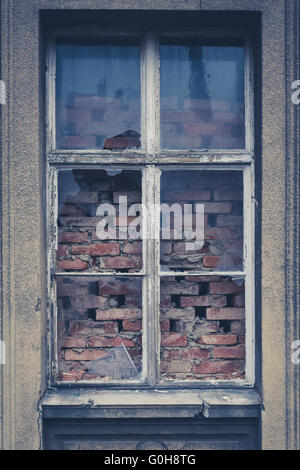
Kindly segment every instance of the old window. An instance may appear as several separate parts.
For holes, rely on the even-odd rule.
[[[89,31],[58,29],[49,42],[47,70],[47,130],[49,261],[49,315],[51,330],[49,345],[51,383],[78,383],[131,386],[197,386],[209,383],[254,384],[253,234],[254,230],[252,92],[251,48],[247,34],[238,32],[202,31],[108,32],[90,28]]]

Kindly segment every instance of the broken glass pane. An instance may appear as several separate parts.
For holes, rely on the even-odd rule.
[[[142,235],[141,228],[142,222],[141,199],[141,172],[130,170],[111,170],[93,169],[91,170],[61,170],[58,175],[58,236],[57,271],[96,272],[102,271],[123,272],[137,272],[142,268]]]
[[[160,252],[162,271],[238,271],[243,270],[243,171],[183,170],[179,171],[163,171],[161,178],[161,247]]]
[[[218,380],[228,380],[243,379],[245,375],[245,289],[243,277],[234,278],[219,276],[170,276],[161,278],[160,293],[160,322],[161,334],[160,365],[161,379],[171,381],[178,380],[185,381]]]
[[[107,276],[87,279],[82,277],[57,277],[58,321],[58,347],[59,379],[63,381],[83,381],[92,380],[108,382],[112,381],[140,379],[142,364],[142,279]]]

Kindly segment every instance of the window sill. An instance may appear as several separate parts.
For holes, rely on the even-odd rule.
[[[242,389],[238,390],[222,389],[214,390],[210,389],[204,390],[153,390],[149,391],[111,390],[56,390],[47,392],[41,401],[44,419],[72,419],[115,418],[119,419],[126,418],[194,418],[202,416],[207,419],[214,418],[259,418],[261,410],[261,401],[256,389]]]

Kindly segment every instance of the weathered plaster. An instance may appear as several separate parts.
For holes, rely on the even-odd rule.
[[[299,399],[297,395],[297,379],[299,387],[299,373],[290,367],[289,343],[300,332],[293,326],[299,318],[295,296],[297,278],[290,273],[295,271],[295,262],[289,257],[289,282],[294,284],[287,303],[285,298],[287,265],[285,255],[287,233],[290,241],[288,252],[290,257],[298,254],[298,248],[291,244],[296,231],[292,221],[299,217],[299,199],[295,201],[287,189],[293,180],[292,189],[298,186],[296,159],[300,147],[286,147],[291,138],[286,133],[286,109],[287,89],[291,86],[287,80],[286,28],[289,32],[289,44],[295,47],[296,38],[290,28],[294,17],[289,10],[291,4],[297,6],[299,13],[299,0],[234,1],[228,0],[177,1],[165,0],[132,1],[102,0],[2,0],[1,5],[2,72],[8,91],[7,106],[3,108],[2,123],[2,165],[3,221],[2,225],[3,275],[2,287],[3,301],[3,334],[7,344],[7,364],[4,368],[3,404],[4,448],[35,449],[40,445],[37,404],[44,387],[45,357],[45,253],[44,238],[45,225],[43,204],[44,184],[43,102],[42,67],[39,68],[40,50],[39,9],[106,9],[235,10],[256,10],[262,13],[262,155],[255,156],[262,160],[262,368],[263,399],[265,408],[262,424],[262,448],[277,449],[299,446],[299,427]],[[293,128],[293,143],[299,136],[299,124],[295,123],[295,110],[291,111],[289,128]],[[287,203],[290,207],[288,233],[285,221]],[[287,153],[294,156],[292,165]]]

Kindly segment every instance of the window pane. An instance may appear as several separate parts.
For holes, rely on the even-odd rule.
[[[160,309],[161,333],[161,380],[229,380],[244,378],[245,366],[245,311],[244,280],[215,276],[190,276],[184,277],[177,276],[161,278],[161,305]]]
[[[56,102],[56,126],[57,148],[64,149],[87,149],[96,148],[110,150],[119,150],[140,147],[140,50],[137,40],[118,39],[120,40],[109,40],[100,44],[79,45],[63,44],[57,45]]]
[[[72,278],[64,277],[57,279],[58,313],[58,345],[59,379],[63,381],[94,380],[108,381],[136,380],[140,379],[142,362],[142,280],[138,279],[120,277],[82,278]]]
[[[230,171],[188,170],[186,171],[163,171],[161,178],[161,268],[164,271],[235,271],[243,269],[243,171]]]
[[[160,48],[161,92],[161,148],[166,149],[195,149],[206,148],[225,149],[234,148],[239,149],[245,147],[245,114],[244,91],[244,48],[235,41],[223,40],[219,42],[202,39],[171,40],[162,40]]]
[[[140,171],[122,170],[96,170],[64,170],[59,172],[58,184],[59,188],[58,206],[58,234],[57,271],[97,272],[101,271],[124,272],[138,272],[142,267],[141,211],[141,175]]]

